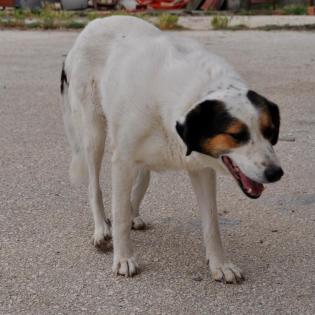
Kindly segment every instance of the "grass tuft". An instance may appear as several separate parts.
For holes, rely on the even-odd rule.
[[[229,20],[227,16],[225,16],[217,15],[213,17],[211,21],[211,26],[212,24],[213,29],[227,29],[229,25]]]
[[[161,14],[158,18],[158,27],[163,30],[170,30],[179,29],[180,27],[178,24],[178,16],[165,13],[163,14]]]

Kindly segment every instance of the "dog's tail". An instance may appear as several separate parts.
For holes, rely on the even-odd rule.
[[[69,94],[69,82],[65,68],[65,64],[63,63],[61,74],[61,80],[60,89],[62,97],[63,103],[63,116],[65,129],[69,144],[70,144],[72,153],[72,158],[69,171],[70,175],[70,179],[73,184],[85,183],[88,175],[87,166],[84,154],[83,134],[82,125],[82,119],[81,114],[79,109],[75,108],[71,101],[71,97]]]

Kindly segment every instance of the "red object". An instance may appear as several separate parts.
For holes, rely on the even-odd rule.
[[[15,0],[0,0],[0,7],[15,7],[16,3]]]
[[[165,10],[169,9],[171,10],[184,8],[188,4],[189,0],[137,0],[138,3],[142,5],[146,5],[155,9],[161,9]]]
[[[205,0],[203,4],[201,5],[201,9],[206,11],[207,10],[211,9],[218,10],[221,8],[222,4],[223,1],[221,0]]]
[[[308,16],[309,15],[315,15],[315,7],[313,6],[309,6],[307,9]]]

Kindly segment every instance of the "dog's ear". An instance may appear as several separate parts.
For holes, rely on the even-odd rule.
[[[220,131],[226,124],[226,123],[231,121],[230,115],[226,112],[225,108],[224,103],[216,100],[208,100],[199,104],[188,113],[185,118],[184,122],[176,122],[176,130],[179,135],[185,144],[187,148],[186,156],[188,156],[194,151],[205,154],[212,155],[208,152],[205,152],[203,146],[203,142],[210,137],[214,136],[215,134],[220,133]]]
[[[250,100],[252,104],[263,111],[266,111],[269,115],[271,119],[271,121],[273,125],[273,132],[270,141],[272,145],[275,145],[278,141],[280,125],[280,114],[278,105],[270,101],[264,97],[255,92],[250,90],[247,94],[248,99]]]
[[[280,114],[279,109],[277,105],[269,101],[268,100],[267,105],[268,109],[271,116],[272,121],[275,128],[271,140],[271,144],[274,145],[278,142],[280,125]]]

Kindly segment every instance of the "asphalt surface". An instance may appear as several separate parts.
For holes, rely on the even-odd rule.
[[[93,222],[87,202],[86,187],[71,187],[68,179],[69,149],[64,135],[59,98],[59,77],[62,60],[76,37],[77,32],[44,32],[0,31],[0,314],[224,314],[315,314],[315,172],[314,168],[315,146],[315,46],[314,33],[290,32],[192,32],[188,34],[201,40],[212,50],[227,58],[255,90],[267,96],[280,105],[282,117],[281,140],[276,148],[286,173],[282,181],[269,186],[260,199],[253,201],[243,195],[231,178],[219,178],[219,209],[221,216],[221,229],[225,247],[232,261],[244,270],[246,281],[240,285],[226,285],[212,281],[207,269],[196,202],[186,175],[179,173],[154,174],[142,207],[143,217],[151,227],[146,231],[132,232],[137,257],[143,273],[131,279],[113,276],[111,269],[112,252],[103,253],[94,249],[90,242],[93,231]],[[110,211],[110,175],[107,155],[102,177],[106,210]],[[187,32],[179,32],[177,36],[186,36]]]

